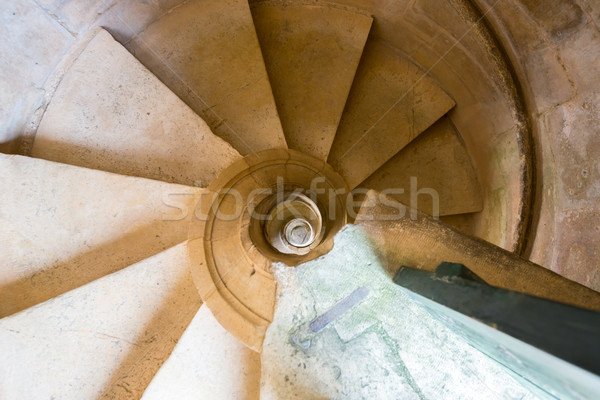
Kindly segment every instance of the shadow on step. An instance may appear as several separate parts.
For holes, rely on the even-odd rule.
[[[140,399],[143,393],[155,375],[170,355],[178,341],[198,311],[202,303],[192,280],[191,274],[187,273],[170,291],[143,330],[143,334],[135,340],[135,344],[124,358],[119,367],[115,369],[110,380],[103,393],[99,396],[98,400],[103,399],[135,400]],[[135,321],[136,315],[130,315],[131,320]]]
[[[72,258],[66,262],[51,266],[17,280],[0,285],[0,318],[10,315],[45,301],[145,259],[186,240],[188,225],[179,223],[175,221],[155,221],[155,222],[126,234],[115,240],[99,246]],[[43,251],[43,249],[32,249],[32,251]]]
[[[161,122],[143,134],[130,129],[122,135],[121,140],[85,135],[80,133],[64,140],[54,140],[44,136],[50,136],[49,132],[42,136],[36,136],[30,156],[50,161],[132,177],[142,178],[195,187],[202,185],[206,186],[215,178],[222,169],[236,158],[227,159],[228,155],[224,155],[220,158],[210,157],[189,148],[201,144],[174,139],[171,126],[166,128]],[[218,148],[222,150],[229,146],[225,144]],[[117,127],[122,131],[127,128]]]
[[[19,152],[19,148],[21,141],[21,137],[18,137],[11,140],[3,142],[0,141],[0,153],[9,154],[18,154]]]

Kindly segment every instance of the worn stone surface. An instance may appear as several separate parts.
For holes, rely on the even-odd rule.
[[[379,42],[369,41],[366,46],[335,138],[327,161],[347,180],[350,188],[354,188],[447,112],[454,106],[454,102],[424,71],[383,43]]]
[[[0,152],[16,152],[18,148],[18,140],[28,126],[32,114],[42,103],[45,92],[45,84],[52,71],[66,53],[74,38],[54,20],[44,12],[32,1],[15,0],[1,2],[0,9]]]
[[[55,161],[122,174],[148,178],[189,185],[208,185],[220,171],[239,158],[239,154],[229,145],[214,135],[203,121],[105,31],[100,30],[66,74],[51,101],[37,131],[32,151],[33,156]]]
[[[442,118],[414,140],[361,184],[362,187],[385,192],[391,197],[405,204],[410,205],[429,215],[440,216],[479,212],[483,207],[480,186],[461,138],[449,119]],[[410,184],[413,177],[414,184]]]
[[[0,267],[0,317],[14,313],[68,291],[139,261],[186,240],[196,194],[200,189],[119,175],[19,156],[0,155],[0,257],[3,261]]]
[[[143,394],[142,400],[151,400],[178,399],[182,400],[205,399],[238,399],[259,400],[261,366],[259,353],[254,352],[246,347],[220,326],[207,307],[203,304],[175,347],[169,358],[163,365]]]
[[[569,73],[563,65],[563,61],[554,49],[546,47],[533,52],[525,61],[528,72],[528,85],[530,90],[534,93],[536,93],[535,106],[536,111],[540,113],[545,112],[554,106],[562,103],[574,97],[576,93],[576,88]]]
[[[370,17],[324,4],[309,5],[267,1],[252,4],[252,13],[260,44],[289,148],[301,151],[320,159],[326,160],[337,129],[372,22]]]
[[[200,301],[191,279],[184,245],[179,245],[132,266],[17,314],[0,320],[0,349],[5,361],[0,368],[0,396],[7,399],[60,398],[97,399],[111,388],[112,384],[134,365],[139,369],[152,368],[156,371],[173,347],[165,348],[144,366],[137,362],[154,349],[176,324],[193,309],[199,309]],[[139,381],[122,383],[127,387],[139,391]]]
[[[554,238],[555,250],[551,264],[549,264],[554,271],[570,279],[578,282],[600,292],[600,267],[598,261],[600,257],[600,247],[597,242],[600,234],[600,210],[595,209],[563,210],[556,217],[556,228],[561,233]]]
[[[356,223],[364,229],[384,265],[392,275],[402,266],[433,271],[442,261],[463,264],[490,285],[592,310],[600,311],[600,293],[572,281],[503,249],[482,240],[464,235],[444,224],[414,210],[409,210],[399,204],[389,204],[391,200],[374,191],[370,191],[356,219]]]
[[[583,11],[575,0],[563,0],[559,2],[548,0],[521,0],[522,3],[537,23],[541,25],[555,41],[559,42],[578,30],[582,26],[587,22]]]
[[[538,194],[531,242],[528,254],[533,261],[567,277],[597,290],[599,289],[597,276],[599,255],[593,250],[600,239],[600,235],[588,224],[599,211],[598,200],[600,193],[596,163],[599,156],[600,145],[595,134],[600,123],[596,85],[598,80],[595,70],[600,58],[600,53],[594,44],[600,40],[597,25],[588,24],[564,40],[557,46],[548,46],[544,51],[561,62],[561,75],[554,73],[547,74],[544,79],[552,88],[556,85],[570,87],[570,97],[553,98],[544,91],[533,91],[530,95],[536,104],[552,103],[544,109],[532,109],[532,117],[534,121],[538,167]],[[535,56],[529,46],[522,45],[515,48],[523,64],[524,73],[535,74],[527,60]],[[560,84],[564,77],[568,77],[569,84]]]
[[[101,14],[111,6],[112,1],[108,0],[91,0],[84,3],[74,0],[42,0],[38,3],[64,26],[70,32],[76,35],[86,28]]]
[[[137,400],[141,398],[144,392],[154,377],[162,366],[167,360],[177,343],[197,312],[200,303],[183,311],[177,321],[168,328],[161,337],[157,339],[149,349],[143,354],[136,355],[137,358],[133,360],[131,364],[127,363],[114,374],[114,377],[110,384],[100,397],[103,400]]]
[[[287,147],[279,119],[248,4],[241,0],[192,0],[171,12],[151,25],[127,44],[127,48],[210,125],[214,133],[224,139],[244,155],[265,149]]]
[[[262,357],[261,399],[375,399],[462,399],[535,398],[529,391],[514,380],[505,369],[469,345],[412,301],[391,281],[359,227],[348,226],[336,236],[334,249],[328,255],[293,269],[282,265],[276,267],[275,274],[280,286],[280,294],[275,318],[267,332]],[[316,334],[310,329],[309,324],[359,287],[368,290],[368,296],[334,319]]]
[[[183,2],[182,0],[169,0],[165,1],[149,0],[129,0],[112,2],[111,6],[104,11],[98,14],[89,26],[99,26],[107,30],[118,41],[123,44],[126,43],[152,23],[176,6]]]
[[[600,62],[600,46],[595,46],[595,44],[600,42],[600,29],[593,24],[588,24],[561,44],[558,48],[560,56],[565,64],[565,69],[568,69],[568,73],[572,77],[573,83],[577,88],[580,95],[597,93],[596,85],[600,78],[596,72],[597,67]]]
[[[527,218],[528,214],[523,215],[523,208],[528,206],[522,196],[527,182],[523,181],[520,171],[513,171],[513,175],[507,173],[525,162],[525,156],[521,156],[519,152],[521,144],[517,139],[519,127],[515,127],[503,133],[496,136],[492,142],[487,144],[493,148],[489,156],[495,164],[495,168],[487,170],[484,176],[479,178],[479,182],[486,182],[483,196],[483,208],[487,212],[477,213],[471,219],[471,225],[475,235],[487,241],[515,253],[518,244],[524,238],[519,239],[518,225],[522,218]],[[516,173],[521,179],[514,179]],[[514,199],[522,199],[518,202]]]
[[[600,28],[600,3],[594,0],[580,0],[580,3],[583,9],[588,12],[591,18],[598,27]]]
[[[528,249],[525,255],[535,262],[578,282],[598,290],[597,275],[598,257],[593,249],[600,239],[600,235],[590,228],[589,221],[595,221],[599,196],[595,161],[599,158],[600,147],[595,134],[599,125],[597,88],[600,82],[596,71],[599,58],[600,38],[597,24],[585,21],[595,17],[593,2],[584,1],[580,2],[566,1],[548,3],[511,0],[502,0],[489,15],[500,40],[511,56],[528,105],[536,151],[536,198]],[[489,7],[491,2],[478,0],[478,3],[487,3],[484,7]],[[578,6],[583,5],[584,14]]]
[[[598,120],[597,94],[591,94],[585,99],[578,98],[572,102],[565,103],[540,117],[540,123],[546,134],[542,143],[548,157],[543,159],[544,164],[540,208],[536,226],[538,231],[532,244],[531,259],[550,269],[596,290],[600,290],[600,283],[598,279],[600,254],[595,250],[600,239],[600,233],[594,227],[595,216],[600,212],[598,201],[600,194],[599,168],[597,161],[600,150],[600,142],[597,137],[595,127]]]
[[[36,0],[40,7],[74,36],[78,36],[85,33],[90,27],[101,26],[107,29],[122,43],[126,42],[152,22],[186,0],[127,0],[123,1],[105,0],[90,0],[83,3],[76,0]]]

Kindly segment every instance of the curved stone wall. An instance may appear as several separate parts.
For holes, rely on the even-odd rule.
[[[501,0],[488,15],[492,28],[508,53],[523,90],[534,139],[537,163],[536,168],[536,199],[527,249],[524,255],[533,261],[592,288],[600,290],[600,171],[600,76],[600,3],[592,0],[533,1],[527,0]],[[476,0],[482,8],[489,7],[492,1]]]

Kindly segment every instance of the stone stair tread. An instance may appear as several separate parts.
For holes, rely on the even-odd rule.
[[[201,184],[208,185],[218,173],[241,156],[234,149],[220,138],[214,135],[204,121],[153,75],[105,30],[99,30],[66,73],[53,96],[37,130],[31,154],[35,157],[122,174],[142,177],[189,185]]]
[[[369,40],[366,44],[346,106],[328,158],[329,162],[347,181],[350,188],[354,188],[368,177],[441,117],[454,107],[455,103],[438,85],[432,78],[405,57],[384,43],[376,40]]]
[[[144,393],[142,400],[160,400],[171,398],[182,400],[204,399],[259,399],[259,392],[261,367],[259,354],[246,347],[219,324],[205,304],[200,309],[178,342],[169,358],[162,366]]]
[[[56,398],[97,399],[111,387],[113,381],[127,371],[163,340],[172,327],[192,309],[198,309],[201,303],[190,276],[188,260],[184,244],[180,244],[143,261],[26,310],[0,320],[0,351],[4,360],[0,368],[3,383],[0,389],[0,397],[9,399]],[[172,349],[172,345],[150,360],[153,365],[146,367],[157,370]]]
[[[273,96],[247,1],[239,0],[192,0],[171,11],[131,40],[127,45],[137,58],[168,86],[210,125],[214,133],[224,139],[244,155],[271,148],[286,148],[286,143]]]
[[[443,216],[478,212],[482,210],[483,204],[480,186],[469,156],[459,134],[449,118],[444,117],[434,124],[409,144],[362,183],[361,187],[380,191],[392,189],[403,189],[404,193],[392,193],[388,195],[406,205],[411,206],[411,195],[415,196],[421,191],[416,198],[416,209],[429,215],[434,215],[434,202],[432,196],[427,193],[432,188],[439,198],[439,209],[436,215]],[[415,185],[416,191],[411,186],[411,177],[416,178]]]
[[[189,187],[141,178],[126,176],[21,156],[0,155],[0,252],[3,262],[0,268],[0,317],[22,310],[151,256],[186,240],[196,198],[203,189]]]
[[[252,14],[281,121],[289,148],[301,151],[320,159],[326,160],[337,129],[372,22],[371,17],[325,4],[321,6],[308,6],[304,4],[285,4],[269,2],[257,2],[252,5]]]

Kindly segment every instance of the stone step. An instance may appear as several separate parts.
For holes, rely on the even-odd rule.
[[[44,301],[151,256],[186,240],[196,198],[203,189],[189,187],[141,178],[130,177],[27,157],[0,155],[0,257],[3,261],[0,267],[0,316],[6,316]]]
[[[37,131],[31,155],[39,158],[127,175],[135,176],[188,185],[208,185],[222,170],[240,157],[232,147],[212,133],[206,123],[152,74],[105,31],[100,29],[65,74],[48,106]]]
[[[285,4],[260,1],[252,5],[252,14],[281,121],[289,148],[301,151],[320,159],[326,160],[337,129],[372,22],[372,18],[327,4],[311,6],[304,4]]]
[[[366,45],[345,109],[328,158],[329,162],[347,181],[352,190],[452,108],[455,103],[426,72],[422,70],[394,49],[377,40],[369,40]]]
[[[285,148],[286,144],[247,0],[191,0],[168,13],[130,41],[126,46],[144,64],[209,124],[215,134],[224,139],[244,155],[271,148]]]
[[[249,349],[236,339],[218,323],[206,305],[202,306],[178,342],[169,358],[163,365],[145,391],[142,399],[149,400],[177,399],[182,400],[207,399],[236,399],[259,400],[261,371],[260,354]]]
[[[382,191],[391,189],[398,190],[387,195],[410,207],[412,201],[418,210],[427,214],[443,216],[479,212],[483,206],[480,186],[469,156],[459,134],[449,118],[444,117],[429,128],[363,182],[361,187]],[[436,199],[439,206],[435,207]],[[397,189],[403,189],[402,193]]]
[[[0,351],[4,361],[0,367],[0,374],[3,378],[0,388],[0,397],[4,399],[36,399],[67,398],[71,399],[126,398],[115,393],[114,383],[120,384],[123,393],[132,391],[137,399],[151,379],[139,379],[142,372],[150,371],[150,377],[155,373],[171,351],[178,337],[173,337],[173,329],[200,307],[200,300],[191,278],[184,243],[157,255],[0,321]],[[140,365],[140,360],[146,360],[145,365]],[[150,358],[144,358],[149,353],[154,355]],[[130,379],[121,379],[126,374]]]

